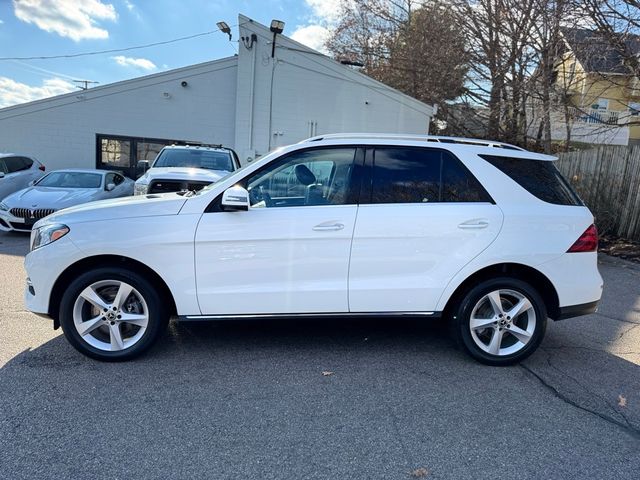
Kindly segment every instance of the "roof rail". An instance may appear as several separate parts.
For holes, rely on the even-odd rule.
[[[513,150],[526,151],[523,148],[503,142],[469,138],[445,136],[411,134],[361,133],[338,133],[334,134],[329,134],[321,135],[309,138],[298,143],[306,143],[324,140],[341,139],[378,139],[382,140],[386,139],[399,140],[422,141],[440,143],[448,143],[499,148]]]

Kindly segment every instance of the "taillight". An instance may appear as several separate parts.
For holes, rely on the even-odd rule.
[[[566,253],[587,252],[592,252],[597,251],[598,245],[598,236],[596,226],[592,224],[585,231],[575,242],[569,249]]]
[[[39,164],[41,165],[37,168],[40,170],[44,172],[46,169],[46,168],[43,164]]]

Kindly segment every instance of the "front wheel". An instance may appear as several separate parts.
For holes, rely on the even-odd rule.
[[[81,275],[70,284],[62,299],[60,307],[60,322],[67,340],[80,352],[95,359],[106,361],[115,361],[128,360],[138,356],[152,346],[165,328],[169,320],[168,310],[154,286],[143,277],[138,274],[122,268],[100,268]]]
[[[543,339],[546,327],[547,314],[544,302],[536,290],[527,283],[517,279],[504,277],[485,281],[468,291],[458,306],[453,318],[454,337],[472,357],[483,363],[498,366],[511,365],[522,361],[535,351]]]

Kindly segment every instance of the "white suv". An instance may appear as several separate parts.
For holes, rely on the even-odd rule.
[[[36,159],[22,155],[0,153],[0,200],[2,200],[11,194],[25,188],[43,176],[45,171],[45,166]]]
[[[56,328],[61,325],[69,342],[82,353],[101,360],[126,360],[141,354],[157,340],[172,315],[183,321],[247,317],[416,317],[448,319],[461,346],[479,361],[494,365],[512,364],[530,355],[543,339],[547,317],[555,320],[595,312],[604,285],[597,269],[597,236],[592,216],[551,162],[554,158],[496,142],[425,136],[346,134],[319,136],[274,152],[196,193],[148,195],[69,208],[35,223],[30,253],[26,257],[27,278],[26,303],[29,310],[52,317]]]

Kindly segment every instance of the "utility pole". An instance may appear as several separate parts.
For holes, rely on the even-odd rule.
[[[76,87],[82,90],[86,90],[89,88],[89,84],[96,84],[100,83],[96,81],[82,80],[73,80],[73,82],[78,84],[80,84]]]

